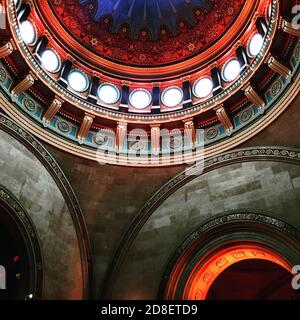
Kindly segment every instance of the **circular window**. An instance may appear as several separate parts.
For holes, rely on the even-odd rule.
[[[151,96],[150,92],[144,89],[135,89],[135,90],[131,92],[129,99],[130,103],[134,108],[139,109],[143,109],[147,108],[150,104],[152,100],[152,96]]]
[[[206,77],[201,79],[200,79],[197,81],[195,83],[193,87],[193,93],[196,97],[200,98],[204,98],[211,94],[211,93],[213,89],[213,83],[211,78],[210,77]]]
[[[239,76],[241,68],[239,61],[235,58],[234,58],[230,60],[223,66],[222,76],[225,82],[230,82],[234,80]]]
[[[29,45],[33,45],[35,43],[36,39],[36,31],[34,26],[28,19],[20,24],[20,30],[21,36],[24,42]]]
[[[42,53],[41,58],[42,66],[48,71],[54,73],[59,71],[61,64],[60,58],[56,52],[55,52],[51,49],[47,49]]]
[[[179,105],[182,102],[183,98],[183,92],[181,88],[177,87],[171,87],[166,89],[165,89],[162,94],[161,99],[163,104],[168,107],[175,107]]]
[[[77,70],[73,70],[69,75],[68,80],[69,84],[73,90],[77,91],[78,92],[82,92],[86,91],[89,85],[89,81],[87,76],[81,71]]]
[[[248,52],[249,56],[253,57],[257,56],[261,49],[263,44],[263,37],[258,33],[257,33],[253,35],[248,44]]]
[[[108,83],[103,83],[98,89],[98,96],[101,101],[106,104],[113,104],[117,102],[119,100],[120,96],[120,90],[115,85]]]

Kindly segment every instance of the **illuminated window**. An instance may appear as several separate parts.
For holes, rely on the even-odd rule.
[[[223,79],[228,82],[230,82],[234,80],[239,76],[241,68],[239,61],[235,58],[230,60],[224,65],[222,73]]]
[[[68,80],[69,84],[73,90],[77,91],[78,92],[83,92],[87,90],[89,85],[89,81],[86,75],[82,72],[78,70],[73,70],[69,75]]]
[[[200,98],[204,98],[211,94],[211,93],[213,89],[213,83],[211,78],[207,77],[200,79],[197,81],[195,83],[193,87],[193,92],[196,97]]]
[[[33,45],[35,43],[36,39],[36,32],[35,28],[32,23],[28,20],[26,20],[20,24],[20,30],[21,36],[24,42],[29,45]]]
[[[150,105],[152,100],[152,98],[150,92],[146,90],[142,89],[137,89],[131,92],[129,100],[131,105],[135,108],[138,109],[144,109]]]
[[[103,83],[98,89],[98,96],[101,101],[106,104],[113,104],[117,102],[119,100],[120,96],[120,90],[115,85],[107,83]]]
[[[261,49],[263,44],[263,38],[259,33],[255,33],[257,34],[253,35],[248,44],[248,54],[252,57],[253,57],[257,56]]]
[[[51,49],[46,49],[42,54],[41,58],[42,66],[48,71],[54,73],[60,70],[60,59],[58,55]]]
[[[162,94],[161,99],[163,104],[168,107],[175,107],[179,105],[182,102],[183,98],[183,93],[181,88],[177,87],[171,87],[166,89],[165,89]]]

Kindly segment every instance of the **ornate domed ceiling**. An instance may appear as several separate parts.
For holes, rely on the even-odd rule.
[[[181,61],[202,52],[224,35],[240,14],[246,1],[242,0],[145,0],[137,0],[133,1],[125,0],[120,1],[92,0],[48,0],[58,20],[64,27],[76,40],[103,57],[120,63],[149,66],[163,65]]]
[[[294,28],[292,10],[298,0],[157,0],[107,1],[97,0],[4,0],[8,25],[0,31],[0,101],[5,111],[42,139],[73,154],[107,163],[137,166],[159,166],[190,163],[204,155],[210,156],[234,147],[248,139],[264,128],[280,115],[298,93],[300,80],[299,43],[300,30]]]

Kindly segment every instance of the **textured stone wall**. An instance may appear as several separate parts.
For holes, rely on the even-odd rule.
[[[6,188],[17,198],[28,213],[36,228],[39,238],[43,257],[44,277],[44,299],[81,299],[83,290],[81,261],[77,237],[70,213],[64,198],[55,182],[49,173],[36,157],[19,142],[8,134],[0,130],[0,184]]]
[[[198,177],[175,192],[153,213],[136,238],[126,257],[113,292],[113,298],[120,299],[156,299],[159,285],[169,259],[186,236],[205,220],[219,214],[223,214],[235,210],[246,208],[262,212],[266,212],[270,215],[279,218],[300,229],[300,166],[276,162],[253,162],[230,165],[213,171]]]
[[[69,180],[77,196],[86,220],[91,242],[93,265],[92,296],[95,300],[100,298],[103,285],[113,257],[122,237],[134,218],[147,200],[161,187],[169,180],[184,169],[184,166],[170,167],[159,169],[118,167],[109,165],[101,166],[94,162],[65,153],[49,145],[44,145],[49,151],[59,164]],[[300,147],[299,127],[300,123],[299,96],[283,114],[267,128],[252,139],[239,147],[274,145],[296,147]],[[138,278],[147,277],[147,274],[138,274],[134,275]],[[127,285],[128,278],[123,278],[123,288]],[[152,251],[145,261],[147,264],[147,259],[152,260]],[[176,233],[176,229],[171,232]],[[165,258],[161,263],[165,263]],[[173,206],[178,205],[174,202]],[[221,206],[220,200],[218,206]]]
[[[111,261],[123,235],[140,209],[152,194],[172,177],[184,169],[183,167],[159,168],[133,168],[105,165],[101,165],[95,162],[73,156],[47,145],[47,149],[53,154],[68,178],[71,182],[79,201],[86,221],[91,243],[91,248],[93,271],[91,286],[92,288],[92,298],[97,299],[101,296],[103,286]]]

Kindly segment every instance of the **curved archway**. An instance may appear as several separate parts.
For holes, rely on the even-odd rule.
[[[293,289],[291,285],[294,275],[283,267],[274,262],[261,259],[250,259],[237,262],[225,269],[214,281],[208,291],[205,299],[208,300],[299,300],[299,292]]]
[[[89,297],[90,257],[89,239],[83,214],[76,197],[67,179],[59,166],[46,149],[29,133],[4,115],[0,113],[0,122],[1,148],[6,151],[1,154],[1,164],[4,169],[0,170],[2,185],[15,197],[28,213],[40,239],[43,258],[44,276],[43,290],[39,296],[44,299],[79,299]],[[58,272],[58,264],[61,272]]]
[[[248,244],[250,245],[233,245],[216,252],[208,257],[206,262],[202,265],[201,265],[200,261],[193,271],[189,279],[183,296],[190,300],[205,300],[211,288],[219,276],[232,266],[242,261],[251,260],[257,260],[268,261],[281,267],[290,273],[291,273],[291,267],[281,256],[274,252],[261,246]]]
[[[42,254],[40,248],[38,236],[33,223],[26,211],[19,202],[10,192],[0,185],[0,290],[0,299],[18,299],[22,300],[27,299],[40,299],[42,295],[43,281]]]
[[[187,237],[176,251],[169,263],[161,284],[159,294],[160,298],[170,300],[177,299],[192,300],[204,300],[215,280],[227,269],[233,265],[242,261],[253,260],[268,261],[284,269],[291,274],[292,266],[298,264],[300,260],[299,247],[299,231],[282,221],[265,215],[248,212],[249,213],[234,213],[209,220],[198,228]]]
[[[130,225],[117,250],[107,275],[103,296],[107,298],[115,297],[119,298],[128,297],[127,292],[128,288],[122,288],[123,277],[129,277],[130,272],[133,268],[131,260],[144,246],[153,248],[160,244],[161,252],[155,263],[147,261],[147,267],[149,271],[159,265],[157,260],[163,259],[163,265],[158,268],[162,278],[170,253],[174,251],[174,246],[179,237],[181,239],[191,232],[193,228],[210,216],[219,217],[217,221],[222,220],[222,216],[232,213],[236,217],[252,213],[255,218],[267,210],[270,222],[274,218],[279,217],[292,225],[300,226],[286,216],[287,211],[281,212],[276,207],[276,198],[281,197],[282,188],[273,189],[268,189],[274,197],[268,198],[269,206],[262,205],[269,194],[266,188],[268,184],[264,184],[252,193],[257,201],[250,203],[242,202],[243,196],[235,195],[240,199],[243,206],[237,211],[230,201],[232,197],[230,195],[226,210],[221,206],[213,207],[213,203],[209,199],[210,195],[209,188],[217,190],[218,176],[225,174],[229,184],[225,189],[229,191],[234,188],[238,188],[238,184],[234,177],[238,173],[246,177],[246,184],[254,180],[263,180],[267,182],[267,174],[271,174],[270,179],[274,173],[264,170],[264,174],[256,174],[257,168],[261,170],[271,164],[275,172],[285,170],[288,179],[290,167],[296,172],[299,165],[300,154],[299,150],[279,147],[254,147],[227,152],[217,157],[206,159],[204,165],[204,170],[201,175],[196,165],[182,172],[160,188],[145,204]],[[153,299],[157,296],[160,280],[154,281],[154,277],[148,282],[135,278],[133,271],[131,277],[132,285],[131,290],[138,290],[138,286],[144,285],[148,289],[143,290],[143,299]],[[218,193],[220,197],[224,196],[224,189],[221,184]],[[208,187],[207,182],[212,178],[213,183]],[[145,270],[145,264],[140,263],[141,270]],[[202,193],[195,191],[199,184]],[[176,220],[180,228],[174,229]],[[202,204],[201,211],[196,208]],[[291,194],[298,195],[291,190]],[[138,265],[134,264],[135,271]],[[158,227],[163,223],[163,228]],[[274,185],[270,184],[270,188]]]

